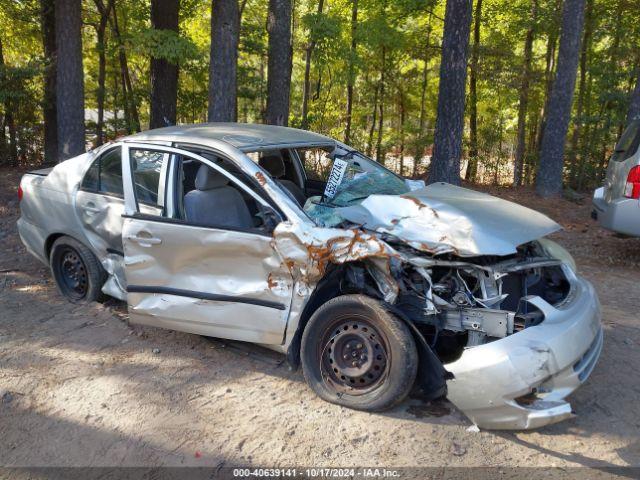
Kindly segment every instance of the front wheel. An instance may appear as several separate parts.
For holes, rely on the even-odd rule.
[[[406,325],[383,307],[382,303],[363,295],[347,295],[334,298],[323,305],[314,313],[304,331],[301,348],[301,360],[306,381],[319,397],[330,402],[360,410],[381,411],[392,407],[404,399],[412,388],[417,373],[418,355],[414,340]]]

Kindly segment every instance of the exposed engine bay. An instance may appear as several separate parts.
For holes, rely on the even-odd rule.
[[[544,313],[528,300],[538,297],[555,307],[567,299],[571,289],[561,260],[551,257],[539,242],[532,242],[519,247],[516,254],[505,257],[484,256],[469,258],[462,258],[451,255],[429,257],[406,246],[394,245],[410,262],[391,262],[391,273],[398,285],[398,293],[393,305],[415,324],[432,348],[444,363],[456,360],[465,348],[477,346],[511,335],[527,328],[541,324],[544,320]]]

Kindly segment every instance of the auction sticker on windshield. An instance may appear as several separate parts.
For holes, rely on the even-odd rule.
[[[336,193],[338,187],[341,183],[348,166],[348,162],[344,160],[339,159],[335,159],[334,163],[331,170],[324,193],[324,197],[330,199],[334,197]]]

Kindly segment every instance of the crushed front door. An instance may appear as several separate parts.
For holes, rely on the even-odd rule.
[[[201,162],[222,173],[242,189],[243,184],[212,162],[202,157],[180,149],[141,144],[124,144],[123,149],[123,174],[125,186],[125,216],[123,228],[123,242],[130,318],[133,322],[210,336],[267,344],[279,344],[283,342],[291,298],[291,276],[279,255],[274,249],[270,235],[219,228],[193,225],[169,217],[165,208],[164,217],[141,214],[136,201],[134,173],[140,162],[131,160],[137,151],[151,150],[171,154],[163,156],[174,164],[179,156]],[[172,166],[169,170],[166,192],[173,191],[177,169]],[[245,185],[245,191],[262,204],[269,205]],[[166,193],[165,205],[172,204]]]

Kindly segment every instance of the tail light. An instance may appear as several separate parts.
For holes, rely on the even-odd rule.
[[[639,165],[632,168],[629,173],[627,179],[624,191],[624,196],[628,198],[636,199],[640,199],[640,165]]]
[[[23,197],[24,193],[22,188],[20,185],[17,192],[19,201],[21,201]]]

